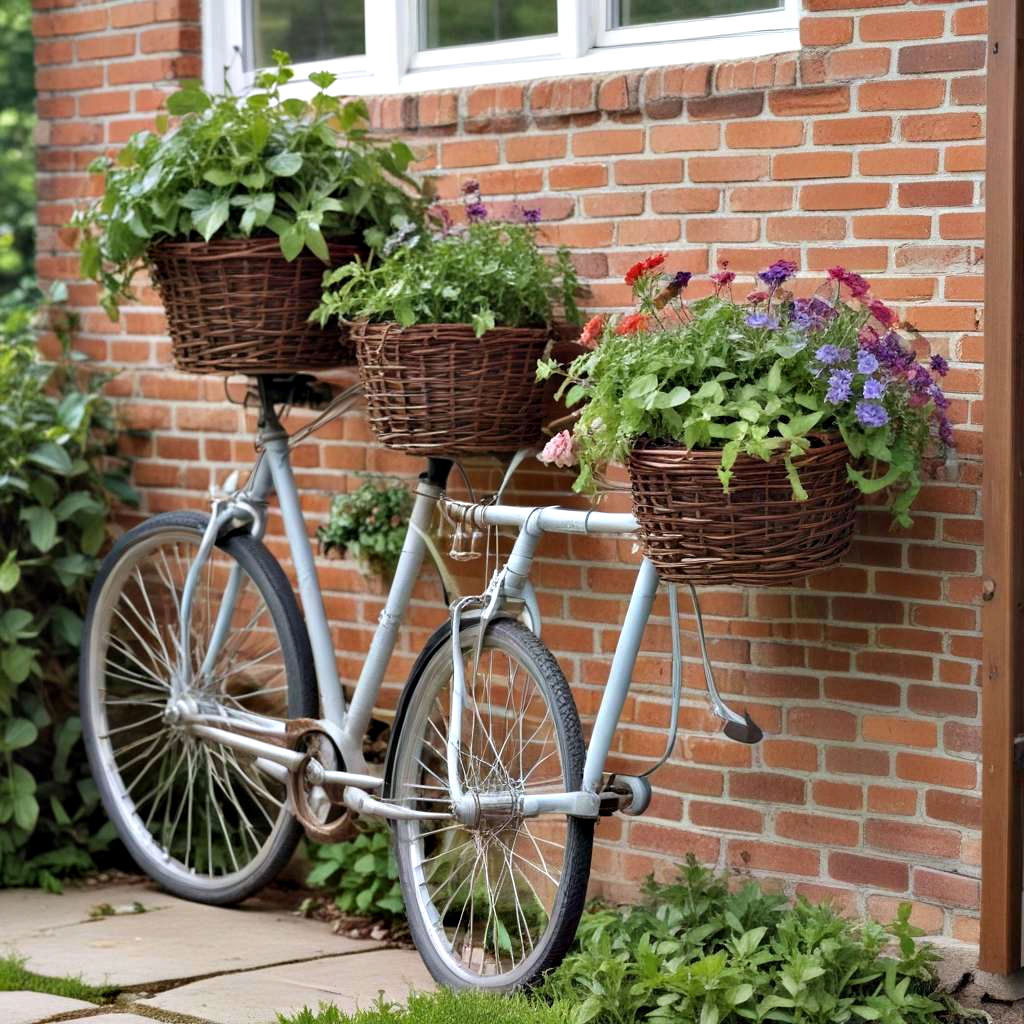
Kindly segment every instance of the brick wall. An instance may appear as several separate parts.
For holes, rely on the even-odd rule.
[[[954,366],[948,378],[961,457],[923,490],[912,530],[893,533],[880,509],[865,510],[848,564],[797,589],[709,591],[704,597],[713,656],[726,692],[748,706],[769,735],[753,750],[722,739],[700,700],[700,670],[689,643],[682,736],[670,763],[655,776],[655,800],[645,818],[601,821],[594,875],[612,895],[625,895],[649,869],[664,875],[685,852],[776,880],[787,889],[886,917],[901,899],[913,899],[916,919],[928,930],[976,942],[980,829],[978,701],[981,407],[982,191],[984,111],[985,7],[982,3],[903,3],[899,0],[805,0],[801,53],[757,60],[373,100],[375,124],[413,140],[442,197],[454,200],[466,178],[478,179],[487,197],[541,206],[547,238],[569,245],[592,291],[588,306],[613,309],[629,300],[621,273],[639,255],[657,247],[670,252],[668,267],[706,274],[721,258],[747,273],[782,255],[799,261],[807,288],[816,273],[838,262],[871,277],[880,296],[907,313]],[[36,0],[40,129],[40,273],[44,278],[76,276],[62,226],[75,203],[95,190],[83,170],[90,159],[149,123],[174,79],[200,72],[197,0],[80,3]],[[133,444],[146,513],[202,504],[205,488],[251,457],[250,418],[222,401],[221,383],[172,373],[159,305],[148,289],[115,327],[97,310],[92,287],[75,285],[72,299],[85,312],[81,346],[96,358],[125,368],[113,386],[127,422],[152,432]],[[548,641],[559,655],[585,716],[597,706],[637,556],[628,543],[577,537],[546,541],[538,568]],[[351,415],[298,453],[299,477],[314,521],[357,469],[414,473],[415,462],[373,446],[360,415]],[[660,604],[639,663],[616,758],[622,768],[659,751],[668,710],[668,630]],[[347,562],[321,563],[343,672],[351,680],[381,604],[381,593]],[[397,684],[426,633],[439,620],[438,589],[427,580],[421,588],[390,677]],[[569,477],[537,468],[524,473],[518,498],[564,501]]]

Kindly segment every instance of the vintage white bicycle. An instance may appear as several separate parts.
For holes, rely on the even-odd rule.
[[[443,496],[452,462],[431,458],[416,487],[411,523],[390,591],[351,698],[346,706],[313,556],[290,463],[290,448],[357,400],[357,388],[340,394],[311,423],[288,437],[277,410],[303,385],[300,378],[259,377],[258,458],[245,487],[214,497],[211,514],[170,511],[124,533],[107,556],[93,587],[85,627],[80,681],[83,728],[92,771],[117,832],[142,870],[173,894],[205,903],[231,904],[268,884],[289,859],[303,831],[318,841],[342,835],[351,811],[391,821],[398,871],[413,940],[435,980],[450,986],[507,989],[529,985],[560,961],[573,939],[586,896],[595,821],[601,814],[641,814],[651,798],[647,775],[609,775],[605,766],[659,580],[649,560],[641,563],[587,748],[571,691],[557,662],[545,645],[529,570],[539,541],[545,532],[625,535],[637,529],[632,515],[502,505],[499,494],[488,503],[452,502]],[[448,623],[436,631],[418,656],[397,706],[383,778],[365,763],[363,742],[410,595],[431,544],[427,533],[440,503],[460,536],[501,526],[519,531],[510,554],[481,595],[453,600]],[[302,611],[282,568],[262,541],[270,495],[276,495],[297,579]],[[756,743],[762,734],[749,717],[730,710],[719,697],[704,653],[710,704],[733,739]],[[681,662],[675,589],[669,588],[673,642],[673,702],[665,760],[674,745],[680,697]]]

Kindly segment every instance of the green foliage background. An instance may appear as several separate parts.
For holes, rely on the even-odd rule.
[[[35,128],[34,48],[29,0],[0,0],[0,99],[0,296],[7,294],[33,269],[35,209],[36,198],[33,135]]]

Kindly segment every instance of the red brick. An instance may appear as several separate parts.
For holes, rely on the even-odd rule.
[[[982,825],[982,813],[981,802],[978,797],[960,793],[952,793],[942,790],[928,790],[925,796],[925,805],[927,817],[956,824],[971,829],[980,829]]]
[[[718,209],[721,201],[721,194],[717,189],[685,188],[673,189],[655,189],[650,192],[652,210],[657,213],[709,213]]]
[[[983,134],[980,114],[967,112],[930,115],[916,115],[903,118],[901,125],[903,138],[908,141],[917,142],[960,140],[980,138]]]
[[[577,156],[586,156],[640,153],[644,151],[644,129],[631,129],[607,129],[575,133],[572,140],[573,153]]]
[[[674,124],[653,126],[650,130],[651,149],[656,153],[686,151],[714,150],[718,148],[720,140],[720,129],[718,125],[710,124]],[[635,151],[640,153],[642,146]]]
[[[906,891],[909,886],[909,868],[905,863],[850,853],[837,852],[829,854],[828,868],[831,878],[861,886],[870,886],[900,892]]]
[[[560,190],[567,189],[582,189],[607,186],[608,174],[606,164],[589,164],[570,163],[559,166],[555,166],[550,169],[548,175],[549,184],[551,188]]]
[[[772,113],[778,116],[807,115],[814,116],[831,113],[844,113],[850,109],[850,94],[847,86],[819,86],[815,87],[781,90],[770,93],[769,104]]]
[[[936,901],[942,904],[974,909],[979,906],[980,896],[980,882],[951,872],[942,872],[926,868],[917,868],[914,873],[913,890],[915,896]]]
[[[482,166],[493,164],[498,161],[498,142],[494,140],[473,140],[469,141],[456,141],[443,143],[441,149],[441,163],[443,167],[459,167]]]
[[[907,700],[909,708],[917,713],[939,716],[972,717],[977,714],[978,696],[974,691],[944,686],[933,686],[913,685],[908,688]]]
[[[804,139],[804,121],[763,120],[738,122],[728,124],[725,129],[725,140],[728,147],[736,149],[766,149],[792,147],[801,145]]]
[[[935,108],[942,104],[946,90],[946,81],[941,79],[931,80],[899,80],[879,82],[867,82],[860,86],[858,92],[858,108],[864,111],[893,110],[899,111]]]
[[[890,139],[892,132],[892,119],[885,116],[873,116],[815,120],[813,127],[813,137],[816,145],[849,145],[871,143],[884,143]]]
[[[898,788],[871,784],[868,788],[868,810],[878,813],[910,816],[916,814],[917,800],[917,790],[908,788]]]
[[[848,17],[822,18],[810,18],[806,17],[801,19],[800,26],[800,33],[801,45],[806,47],[843,45],[850,42],[853,37],[853,19]]]
[[[813,744],[789,739],[765,739],[760,746],[765,767],[805,772],[817,771],[818,766],[818,748]]]
[[[849,783],[826,780],[818,780],[813,783],[813,799],[815,803],[825,806],[850,810],[860,810],[863,805],[863,791],[861,786]]]
[[[690,120],[706,120],[717,121],[735,118],[748,118],[760,116],[764,106],[764,94],[760,92],[748,92],[729,95],[723,95],[688,100],[687,113]]]
[[[522,137],[505,138],[505,158],[511,162],[539,161],[564,157],[566,153],[567,139],[566,135],[552,134],[539,134]]]
[[[931,221],[929,217],[902,215],[872,215],[874,216],[854,217],[853,222],[853,237],[860,239],[870,239],[874,238],[897,239],[928,238],[931,233]]]
[[[871,14],[862,16],[858,22],[860,37],[863,41],[895,41],[941,37],[944,29],[944,15],[942,11],[902,11],[898,13]]]
[[[778,154],[772,158],[772,176],[777,179],[787,180],[792,179],[845,177],[850,175],[852,170],[852,154],[845,152],[818,151],[809,153]]]
[[[972,205],[974,198],[974,183],[969,181],[937,181],[929,182],[902,183],[898,187],[898,199],[900,207],[943,207]]]
[[[730,207],[733,212],[771,212],[791,209],[793,204],[793,188],[784,186],[740,187],[731,189],[728,194]]]
[[[888,852],[916,854],[928,857],[950,859],[960,856],[960,833],[954,830],[904,821],[871,820],[865,824],[865,844]]]
[[[733,771],[729,777],[729,794],[732,799],[795,804],[803,804],[806,798],[805,787],[803,780],[779,774]]]
[[[846,237],[846,223],[843,218],[833,217],[774,217],[767,221],[767,237],[769,241],[787,242],[841,240]]]
[[[861,49],[835,51],[827,55],[825,63],[827,80],[832,81],[845,81],[858,82],[868,78],[879,77],[888,73],[890,65],[890,51],[886,48],[865,48]]]
[[[731,867],[750,871],[766,871],[816,877],[820,868],[820,853],[814,849],[741,839],[733,839],[728,842],[728,862]]]
[[[695,182],[710,182],[753,181],[766,177],[769,170],[769,159],[764,156],[717,156],[715,157],[694,157],[689,160],[689,176]]]
[[[775,816],[775,832],[781,837],[817,845],[840,846],[855,846],[859,843],[860,825],[857,820],[832,816],[784,811],[778,811]]]
[[[977,770],[974,764],[952,759],[905,753],[898,753],[896,759],[897,775],[903,779],[956,789],[973,789],[977,781]]]
[[[761,813],[752,809],[740,806],[691,800],[689,804],[689,821],[697,827],[719,829],[727,831],[738,831],[754,833],[760,833],[764,826],[764,819]]]
[[[934,173],[938,167],[939,157],[938,150],[930,149],[902,149],[890,148],[880,150],[862,151],[859,155],[859,168],[862,174],[870,176],[921,175]]]
[[[622,245],[658,245],[677,241],[681,235],[681,225],[677,219],[667,220],[652,220],[644,219],[624,222],[618,227],[618,242]]]
[[[615,165],[615,182],[620,185],[655,184],[678,182],[683,179],[683,160],[671,158],[659,158],[642,160],[618,161]]]
[[[899,52],[898,69],[901,74],[911,74],[953,72],[981,69],[985,66],[986,44],[983,40],[973,41],[935,43],[902,47]]]
[[[884,208],[888,203],[890,192],[890,185],[884,184],[859,182],[847,184],[808,185],[801,188],[800,205],[803,210],[844,210]]]
[[[952,20],[952,27],[955,35],[984,35],[987,31],[987,7],[983,4],[973,4],[973,5],[956,9],[953,13]]]
[[[590,78],[577,78],[533,82],[529,90],[529,98],[531,109],[536,112],[563,114],[586,112],[595,109],[595,81]]]

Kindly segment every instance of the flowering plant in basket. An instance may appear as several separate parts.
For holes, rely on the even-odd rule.
[[[596,470],[609,461],[625,459],[638,443],[675,443],[690,451],[709,450],[719,454],[717,473],[723,491],[736,487],[737,459],[783,462],[795,502],[808,499],[800,476],[803,458],[830,437],[840,437],[848,449],[846,477],[863,495],[886,491],[895,523],[908,525],[910,508],[921,486],[923,459],[954,443],[940,380],[948,368],[940,354],[921,364],[915,354],[913,330],[873,294],[866,279],[841,267],[833,267],[813,295],[797,298],[789,288],[796,266],[782,259],[760,273],[745,298],[736,299],[737,276],[726,266],[712,276],[714,294],[689,303],[685,297],[690,273],[663,274],[664,253],[631,266],[624,280],[632,286],[637,309],[622,316],[595,316],[586,324],[579,342],[587,349],[564,371],[549,359],[538,364],[540,378],[565,372],[560,392],[569,406],[584,405],[574,428],[552,438],[541,458],[562,465],[580,463],[576,490],[593,490]]]

